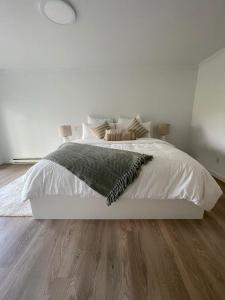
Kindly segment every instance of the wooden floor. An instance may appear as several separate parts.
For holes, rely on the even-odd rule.
[[[14,300],[71,299],[85,300],[90,299],[104,300],[131,299],[143,300],[148,299],[171,299],[175,300],[192,299],[196,300],[207,299],[225,299],[225,197],[223,196],[211,213],[206,214],[203,220],[125,221],[103,221],[49,220],[38,221],[28,217],[24,218],[0,218],[0,299]],[[0,171],[0,187],[24,173],[28,166],[1,166]],[[225,186],[221,184],[225,191]]]

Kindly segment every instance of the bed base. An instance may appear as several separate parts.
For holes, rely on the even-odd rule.
[[[126,199],[122,198],[108,207],[103,199],[96,199],[82,198],[63,196],[46,196],[46,197],[31,200],[31,204],[33,215],[35,219],[203,219],[204,210],[201,208],[186,200],[175,199],[171,200],[130,199]]]

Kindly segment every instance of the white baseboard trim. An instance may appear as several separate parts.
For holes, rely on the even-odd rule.
[[[10,160],[10,163],[13,164],[34,164],[40,161],[42,159],[40,158],[14,158]]]
[[[214,170],[209,169],[208,171],[212,174],[211,175],[220,180],[224,182],[225,182],[225,176],[221,174]]]

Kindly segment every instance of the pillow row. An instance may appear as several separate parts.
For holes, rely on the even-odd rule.
[[[115,129],[120,130],[120,132],[125,131],[132,130],[135,134],[136,138],[147,137],[151,137],[151,126],[152,122],[149,122],[141,123],[135,118],[130,121],[132,122],[127,122],[126,124],[114,123],[108,123],[107,121],[103,121],[105,122],[101,124],[92,124],[82,123],[82,139],[89,139],[94,137],[92,136],[94,136],[101,139],[104,138],[105,132],[106,130]]]
[[[88,119],[88,124],[95,124],[99,125],[105,122],[112,123],[110,124],[111,128],[121,129],[120,130],[126,129],[133,120],[135,118],[130,118],[120,117],[118,118],[118,122],[116,123],[113,122],[113,118],[109,118],[105,117],[99,118],[88,116],[87,121]],[[135,117],[138,122],[148,131],[143,137],[147,137],[148,138],[152,137],[153,132],[152,123],[151,121],[147,122],[142,122],[140,115],[138,115]],[[115,128],[114,126],[113,124],[115,124]],[[90,137],[92,137],[91,135]]]
[[[145,131],[145,128],[141,126],[139,122],[135,119],[134,119],[132,123],[130,125],[127,130],[125,130],[111,129],[107,121],[102,124],[97,126],[98,127],[91,128],[92,133],[98,138],[101,139],[105,138],[104,139],[108,141],[112,141],[129,140],[135,140],[137,136],[138,137],[141,137],[141,129],[144,135]]]

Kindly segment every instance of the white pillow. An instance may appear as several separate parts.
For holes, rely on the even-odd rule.
[[[100,124],[105,122],[106,121],[109,123],[113,123],[114,119],[113,121],[113,118],[108,118],[102,117],[104,118],[99,118],[93,117],[88,115],[87,119],[87,123],[90,124]]]
[[[147,132],[143,137],[143,138],[145,137],[149,138],[152,137],[152,122],[150,121],[146,122],[143,123],[141,121],[140,123],[146,130],[148,130],[148,134]],[[127,129],[130,123],[130,122],[126,123],[116,123],[116,128],[119,129]]]
[[[127,124],[131,123],[131,121],[135,118],[131,118],[119,117],[118,119],[118,123],[127,123]],[[138,122],[142,123],[142,119],[141,119],[140,115],[138,115],[135,117],[138,121]]]
[[[151,138],[153,135],[152,121],[148,121],[148,122],[141,123],[142,126],[147,130],[148,130],[148,134],[147,132],[143,137]]]
[[[94,124],[82,123],[82,139],[85,139],[96,138],[96,137],[92,132],[90,129],[96,127],[96,123]],[[109,123],[110,127],[113,129],[115,129],[115,123]]]

